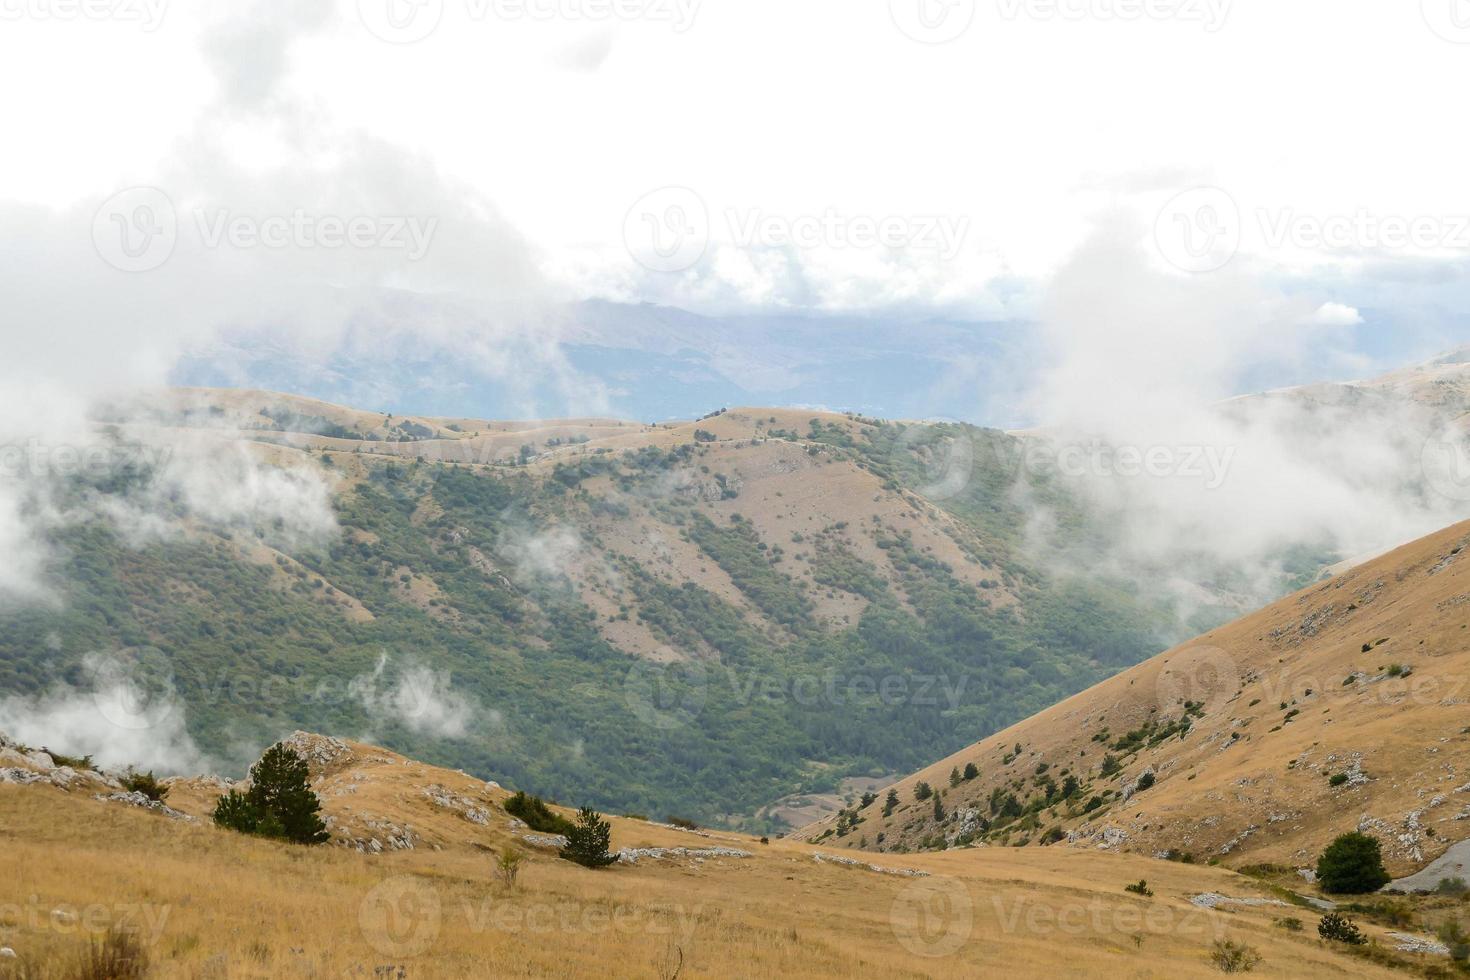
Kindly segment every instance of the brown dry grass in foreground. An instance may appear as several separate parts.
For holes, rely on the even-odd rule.
[[[492,852],[511,839],[498,806],[489,827],[458,820],[460,839],[372,857],[339,847],[304,848],[244,838],[200,822],[186,823],[41,787],[0,786],[0,944],[16,948],[18,959],[0,961],[0,977],[22,965],[73,962],[78,950],[119,924],[138,933],[155,977],[625,977],[636,978],[927,976],[1181,977],[1218,975],[1208,953],[1220,937],[1247,943],[1264,957],[1253,975],[1266,977],[1403,976],[1316,940],[1311,910],[1268,906],[1227,912],[1198,909],[1187,898],[1202,892],[1267,897],[1252,881],[1218,869],[1068,849],[976,849],[939,855],[881,858],[883,865],[928,870],[931,878],[904,877],[813,861],[817,848],[778,840],[769,845],[723,833],[710,841],[632,820],[614,820],[614,846],[733,846],[754,852],[753,858],[651,859],[592,872],[535,851],[512,891],[494,883]],[[1124,884],[1147,877],[1153,898],[1125,894]],[[1300,934],[1272,924],[1285,914],[1304,920]],[[424,767],[441,782],[455,775]]]

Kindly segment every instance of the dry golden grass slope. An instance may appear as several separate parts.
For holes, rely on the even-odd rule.
[[[896,850],[954,846],[991,822],[975,843],[1041,844],[1064,834],[1052,847],[1155,854],[1174,849],[1237,867],[1264,862],[1308,868],[1333,836],[1358,828],[1377,837],[1395,876],[1415,871],[1470,833],[1470,531],[1464,522],[1382,555],[1151,659],[897,783],[900,804],[885,818],[885,793],[861,811],[855,828],[839,836],[835,817],[810,825],[795,836],[833,846]],[[992,812],[991,797],[1013,793],[1021,805],[1044,798],[1048,779],[1061,789],[1070,775],[1081,784],[1075,795],[1008,823]],[[915,788],[922,780],[941,794],[946,819],[936,822],[932,800],[915,801]],[[951,771],[976,765],[979,777],[951,786]],[[1147,773],[1156,781],[1143,791],[1134,788]],[[1104,802],[1090,813],[1082,811],[1095,796]],[[1120,765],[1112,775],[1103,771],[1109,757]],[[1188,733],[1174,731],[1188,714]]]
[[[39,784],[0,784],[0,948],[0,977],[81,976],[68,966],[85,946],[115,927],[137,936],[154,977],[502,977],[755,978],[778,977],[1182,977],[1215,975],[1211,953],[1219,940],[1245,943],[1263,957],[1255,975],[1269,977],[1387,976],[1444,963],[1443,957],[1394,951],[1399,940],[1369,925],[1378,945],[1367,954],[1315,938],[1315,911],[1282,903],[1282,893],[1226,870],[1088,850],[994,848],[880,858],[878,868],[817,859],[833,850],[780,839],[767,844],[731,833],[694,833],[627,818],[612,819],[614,848],[684,848],[593,871],[570,864],[529,840],[502,808],[507,791],[457,772],[436,769],[374,747],[298,734],[290,741],[308,755],[334,843],[311,849],[248,838],[215,827],[204,817],[225,784],[208,778],[174,781],[168,801],[192,819],[96,798],[107,790],[96,778],[61,775],[35,755],[6,748],[1,773],[40,772]],[[494,880],[492,853],[510,846],[531,854],[514,888]],[[1193,900],[1204,893],[1244,900],[1208,908]],[[1128,894],[1123,885],[1147,877],[1152,895]],[[1281,928],[1280,919],[1305,920],[1302,932]]]

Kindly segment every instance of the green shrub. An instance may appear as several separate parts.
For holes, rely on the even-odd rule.
[[[1155,894],[1147,885],[1146,880],[1141,880],[1136,883],[1125,886],[1125,891],[1131,893],[1147,897],[1151,897]]]
[[[583,807],[579,812],[577,823],[567,831],[568,844],[559,852],[560,857],[588,868],[602,868],[617,861],[616,856],[609,853],[610,837],[610,825],[591,807]]]
[[[67,767],[81,771],[96,771],[96,767],[91,754],[77,757],[60,753],[43,747],[42,751],[50,756],[55,765],[62,767]]]
[[[1448,948],[1451,959],[1458,964],[1470,963],[1470,937],[1457,920],[1451,920],[1442,924],[1437,931],[1437,936]]]
[[[1140,792],[1150,788],[1156,783],[1156,778],[1153,772],[1146,772],[1138,781],[1135,788],[1135,792]]]
[[[260,821],[260,815],[243,794],[235,790],[230,790],[217,801],[212,817],[215,824],[224,828],[247,834],[254,834]]]
[[[1319,922],[1318,931],[1320,937],[1325,940],[1344,943],[1352,945],[1364,945],[1368,942],[1367,938],[1351,920],[1335,912],[1329,912],[1323,916]]]
[[[1349,778],[1348,774],[1344,773],[1337,773],[1330,776],[1329,781],[1329,786],[1336,787],[1345,784]]]
[[[916,800],[922,801],[930,797],[933,791],[929,784],[924,781],[920,781],[915,787],[914,795]]]
[[[1316,873],[1318,882],[1326,892],[1334,894],[1361,894],[1375,891],[1391,880],[1383,865],[1379,842],[1375,839],[1359,832],[1351,832],[1340,836],[1324,851],[1317,863]]]
[[[1222,972],[1231,974],[1251,971],[1263,959],[1255,949],[1241,942],[1221,939],[1215,942],[1210,955],[1211,962]]]
[[[151,770],[146,773],[139,773],[130,767],[119,779],[125,790],[140,793],[149,799],[156,802],[163,802],[167,796],[169,791],[155,776]]]
[[[517,884],[520,871],[526,859],[525,853],[513,847],[506,847],[498,853],[495,866],[496,877],[505,885],[507,889],[514,890]]]
[[[1449,877],[1440,879],[1434,890],[1437,895],[1464,895],[1470,888],[1465,879],[1461,877]]]
[[[519,791],[505,802],[504,807],[506,812],[522,820],[528,827],[539,832],[568,836],[574,825],[568,820],[553,812],[541,798],[527,794],[523,791]]]
[[[965,766],[963,773],[963,779],[967,781],[975,779],[979,776],[979,771],[975,763],[971,762]]]

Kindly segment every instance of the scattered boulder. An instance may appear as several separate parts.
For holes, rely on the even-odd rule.
[[[161,801],[152,800],[141,792],[134,791],[130,792],[116,792],[108,794],[95,794],[94,799],[105,802],[113,802],[133,806],[163,815],[173,819],[193,821],[194,817],[169,807]]]

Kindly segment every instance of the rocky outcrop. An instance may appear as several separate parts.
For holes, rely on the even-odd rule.
[[[734,848],[718,847],[704,848],[687,848],[683,847],[663,848],[624,848],[618,851],[616,856],[619,863],[635,864],[641,859],[691,858],[699,862],[709,858],[727,857],[732,858],[747,858],[752,856],[751,852]]]
[[[141,808],[175,819],[187,821],[193,821],[195,817],[170,808],[164,803],[150,798],[140,792],[134,791],[128,792],[124,791],[107,794],[97,794],[93,797],[99,801],[120,803]]]
[[[352,751],[342,739],[310,733],[299,730],[277,743],[296,752],[306,762],[313,777],[320,776],[325,770],[352,759]]]
[[[907,877],[929,877],[929,872],[912,869],[897,869],[884,867],[843,856],[818,853],[812,855],[814,860],[820,863],[831,863],[846,866],[857,867],[874,872],[883,874]]]

